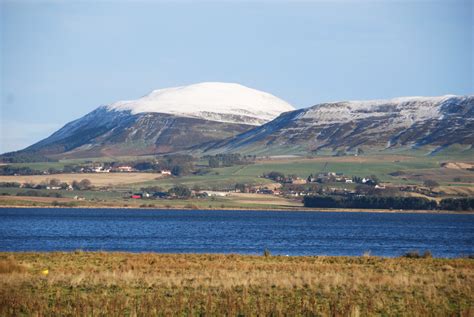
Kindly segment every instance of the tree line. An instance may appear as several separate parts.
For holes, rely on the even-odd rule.
[[[450,198],[442,199],[439,204],[434,200],[422,197],[401,197],[393,196],[389,197],[373,196],[358,196],[346,197],[324,196],[305,196],[303,200],[305,207],[316,208],[348,208],[371,209],[392,209],[415,210],[433,210],[438,209],[460,211],[470,211],[474,210],[474,198]]]
[[[256,159],[256,155],[246,155],[242,156],[241,154],[237,153],[231,153],[227,154],[207,155],[202,157],[208,160],[208,165],[210,168],[227,167],[235,165],[240,165],[249,164],[253,163]]]
[[[38,153],[25,151],[18,151],[14,152],[11,152],[0,155],[0,162],[7,163],[22,163],[43,162],[58,162],[58,160],[47,157]]]

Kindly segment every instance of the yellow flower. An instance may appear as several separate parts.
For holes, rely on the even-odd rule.
[[[42,269],[41,274],[42,274],[46,276],[49,274],[49,270],[47,269],[43,270]]]

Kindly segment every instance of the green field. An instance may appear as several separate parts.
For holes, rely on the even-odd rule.
[[[205,190],[212,190],[233,189],[236,183],[243,183],[249,185],[270,186],[273,182],[262,177],[263,174],[276,171],[289,175],[296,175],[302,178],[306,178],[311,174],[316,175],[323,172],[333,172],[342,173],[349,177],[355,176],[364,177],[375,175],[383,182],[399,185],[404,184],[422,185],[425,180],[429,179],[436,180],[446,191],[453,195],[459,194],[471,195],[474,190],[474,172],[464,169],[449,169],[441,167],[442,162],[474,162],[469,154],[473,151],[459,151],[454,149],[451,156],[445,151],[435,156],[427,156],[426,152],[414,150],[397,153],[377,153],[357,157],[353,156],[334,157],[330,156],[295,157],[285,158],[260,158],[254,164],[215,168],[203,175],[196,175],[192,174],[179,177],[170,177],[124,185],[111,185],[112,189],[122,191],[136,191],[143,187],[152,186],[159,186],[166,190],[178,184],[186,185],[191,188],[199,188]],[[72,163],[84,162],[86,160],[66,160],[56,163],[36,163],[12,164],[16,166],[28,166],[35,169],[42,169],[55,168]],[[197,161],[198,167],[206,167],[207,161],[202,159]],[[115,158],[115,160],[128,160],[137,159],[138,157]],[[398,176],[389,175],[395,172],[402,174]],[[97,193],[98,198],[106,194]],[[108,160],[103,157],[101,161]],[[80,179],[82,174],[77,174]],[[107,177],[107,173],[103,177]],[[338,187],[337,183],[334,187]]]
[[[173,179],[166,179],[148,182],[147,185],[160,185],[167,188],[179,183],[187,185],[191,187],[197,185],[203,188],[211,188],[214,186],[222,186],[231,185],[237,183],[260,184],[270,183],[269,181],[260,177],[265,173],[276,171],[289,175],[293,174],[306,179],[310,174],[314,175],[323,172],[334,172],[343,173],[348,176],[356,176],[363,177],[375,175],[383,181],[398,184],[410,183],[415,184],[420,184],[424,181],[415,179],[407,180],[389,175],[391,173],[401,171],[408,173],[419,173],[424,171],[436,173],[440,170],[441,161],[438,158],[420,157],[404,157],[400,160],[393,156],[386,160],[380,157],[373,159],[369,158],[362,160],[355,158],[351,162],[349,158],[342,161],[338,158],[333,157],[310,159],[302,159],[294,158],[287,160],[272,160],[258,161],[254,164],[212,169],[211,173],[201,176],[189,176]],[[474,180],[474,172],[464,171],[463,177],[469,180]],[[445,182],[448,184],[452,183],[452,177],[440,180],[443,184]]]
[[[270,180],[259,177],[262,174],[253,174],[241,173],[239,171],[249,166],[231,166],[233,167],[219,168],[212,169],[210,173],[201,176],[195,175],[184,176],[175,178],[167,178],[146,182],[139,184],[135,184],[132,188],[138,188],[146,186],[158,185],[166,189],[170,188],[177,184],[185,185],[191,188],[197,186],[204,189],[223,188],[227,187],[232,189],[236,183],[242,183],[254,185],[263,185],[273,183]]]
[[[331,157],[326,161],[301,161],[295,160],[287,163],[271,162],[245,166],[240,169],[235,171],[232,175],[244,176],[261,175],[266,172],[274,171],[278,171],[286,175],[291,174],[295,174],[300,177],[305,178],[310,174],[317,174],[323,172],[339,172],[351,176],[369,176],[374,174],[383,180],[389,180],[393,178],[388,173],[400,170],[405,170],[425,168],[433,168],[439,166],[436,162],[430,161],[426,161],[390,162],[367,162],[363,163],[355,162],[331,162]]]

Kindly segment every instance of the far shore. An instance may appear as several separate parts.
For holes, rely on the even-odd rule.
[[[339,208],[308,208],[304,207],[286,208],[239,208],[235,207],[231,208],[190,208],[170,206],[171,207],[158,207],[122,206],[105,206],[101,205],[95,206],[86,205],[70,206],[48,206],[40,205],[42,206],[22,205],[0,205],[0,209],[12,208],[23,209],[27,208],[44,209],[123,209],[146,210],[194,210],[198,211],[202,210],[217,211],[221,210],[226,211],[258,211],[281,212],[332,212],[353,213],[357,212],[374,213],[390,213],[394,214],[398,213],[403,214],[403,213],[422,214],[469,214],[474,215],[474,211],[462,211],[440,210],[408,210],[374,209],[361,209]]]

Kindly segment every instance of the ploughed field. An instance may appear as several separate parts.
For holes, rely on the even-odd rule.
[[[449,315],[470,316],[474,315],[474,259],[393,258],[364,257],[302,257],[174,254],[82,252],[77,251],[70,253],[0,253],[0,315],[138,315],[142,316],[165,315],[314,315],[433,315],[444,316]]]

